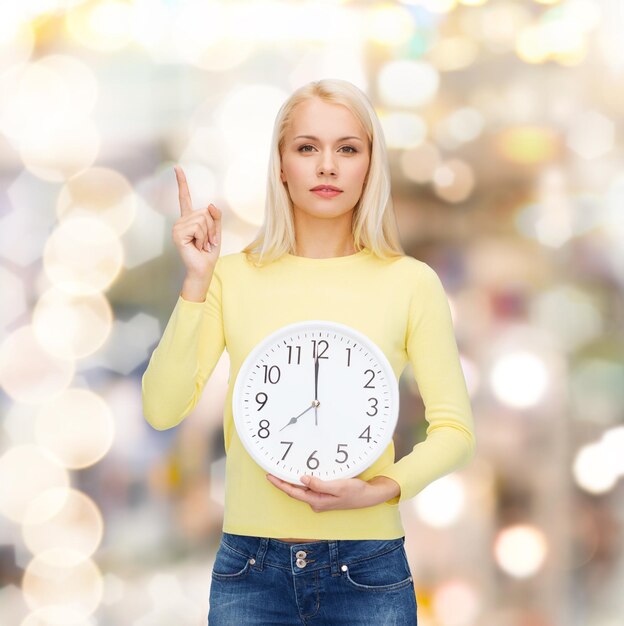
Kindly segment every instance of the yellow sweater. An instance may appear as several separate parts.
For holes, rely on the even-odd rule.
[[[413,497],[434,480],[467,464],[476,452],[472,412],[460,362],[447,298],[438,275],[428,264],[408,256],[386,262],[365,249],[351,256],[317,259],[287,255],[262,268],[254,268],[243,253],[225,254],[218,259],[205,302],[190,302],[180,295],[161,339],[142,378],[143,415],[156,430],[174,428],[196,406],[205,384],[225,348],[231,360],[224,414],[224,443],[226,454],[224,532],[267,537],[300,537],[322,539],[392,539],[405,535],[398,504]],[[401,495],[372,507],[314,512],[309,505],[289,496],[266,480],[266,472],[248,455],[237,434],[232,413],[232,392],[240,365],[258,342],[282,326],[307,319],[325,319],[344,323],[367,335],[384,351],[398,380],[409,360],[423,400],[428,424],[426,438],[396,463],[393,441],[373,464],[357,477],[366,480],[378,475],[390,477],[401,486]]]

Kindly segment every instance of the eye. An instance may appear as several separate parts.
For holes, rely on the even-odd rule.
[[[342,146],[341,149],[348,148],[349,150],[348,154],[358,153],[357,152],[357,150],[351,146]],[[308,144],[302,146],[297,150],[300,152],[309,152],[308,150],[304,150],[304,148],[313,148],[313,146],[312,146]]]

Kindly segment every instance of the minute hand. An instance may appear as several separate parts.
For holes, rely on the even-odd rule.
[[[318,426],[318,418],[317,407],[319,403],[318,400],[318,376],[319,368],[318,353],[315,356],[315,425]]]

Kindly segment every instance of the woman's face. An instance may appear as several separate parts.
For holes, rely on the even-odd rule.
[[[351,211],[361,196],[370,160],[367,136],[359,122],[346,106],[327,103],[317,98],[300,103],[295,109],[293,120],[286,134],[281,159],[281,180],[285,183],[295,209],[316,217],[326,218],[339,216]],[[337,195],[332,197],[323,197],[313,192],[313,188],[324,183],[343,190]]]

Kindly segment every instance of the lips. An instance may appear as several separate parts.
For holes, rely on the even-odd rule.
[[[328,191],[341,192],[342,190],[338,188],[331,185],[320,185],[310,190],[313,191]]]

